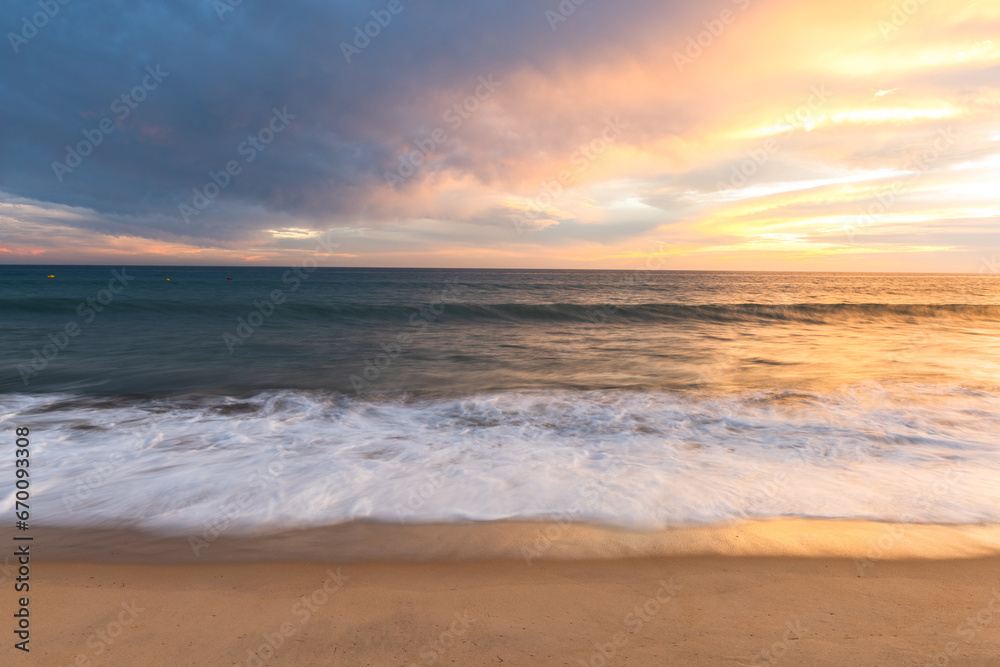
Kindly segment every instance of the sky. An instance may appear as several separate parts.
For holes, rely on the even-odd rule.
[[[812,2],[783,0],[551,0],[477,3],[455,0],[289,1],[275,4],[252,0],[151,1],[9,0],[0,10],[0,264],[295,265],[313,259],[325,266],[967,272],[997,271],[1000,213],[1000,1],[928,0]]]

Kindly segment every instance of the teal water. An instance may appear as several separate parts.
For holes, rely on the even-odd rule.
[[[230,268],[127,268],[120,288],[111,267],[0,267],[1,392],[63,392],[110,395],[202,392],[240,395],[266,389],[326,390],[348,394],[413,392],[452,395],[525,388],[711,390],[829,386],[863,380],[912,380],[942,382],[988,382],[995,378],[999,305],[996,276],[797,274],[671,272],[489,271]]]
[[[130,527],[185,534],[272,530],[331,524],[358,518],[411,522],[546,517],[643,527],[786,516],[967,523],[1000,522],[1000,281],[993,275],[435,270],[0,266],[0,433],[31,427],[38,522],[53,525]],[[0,459],[0,478],[13,479],[11,458]],[[0,512],[13,508],[13,489],[0,496]]]

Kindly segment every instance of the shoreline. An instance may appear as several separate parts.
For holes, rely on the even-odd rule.
[[[174,564],[288,561],[339,562],[389,561],[414,562],[484,560],[543,561],[602,560],[696,556],[846,558],[868,561],[923,559],[940,560],[1000,556],[1000,525],[956,525],[888,523],[871,521],[787,518],[676,527],[653,531],[641,531],[583,523],[540,521],[459,522],[442,524],[407,524],[358,521],[331,526],[257,535],[220,534],[210,530],[168,536],[123,529],[36,528],[32,530],[34,559],[69,562]],[[0,528],[0,540],[10,542],[15,531]]]

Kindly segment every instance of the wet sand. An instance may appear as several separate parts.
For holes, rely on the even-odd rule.
[[[715,529],[714,540],[684,538],[688,552],[657,556],[584,558],[585,549],[565,544],[607,529],[567,526],[541,558],[467,558],[480,547],[468,543],[463,553],[441,527],[357,526],[345,529],[360,541],[398,534],[397,555],[379,562],[362,559],[279,558],[310,551],[301,544],[283,551],[270,543],[275,561],[259,560],[261,541],[240,551],[221,538],[199,556],[160,563],[143,562],[136,554],[145,536],[115,545],[120,562],[71,556],[73,538],[65,530],[60,553],[55,531],[36,538],[32,569],[30,657],[4,645],[3,664],[58,665],[805,665],[995,665],[1000,652],[1000,557],[987,555],[995,530],[834,522],[767,522]],[[496,547],[497,535],[507,534],[511,546],[545,525],[462,526],[460,539]],[[639,533],[625,546],[635,551],[671,541]],[[434,558],[416,554],[408,540],[423,534],[425,544],[439,542]],[[933,546],[933,557],[913,559],[912,551]],[[591,544],[588,549],[610,552],[625,547]],[[319,537],[298,535],[313,549]],[[736,529],[746,544],[732,548]]]

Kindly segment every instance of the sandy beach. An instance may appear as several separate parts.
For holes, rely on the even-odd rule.
[[[766,522],[717,530],[716,545],[725,543],[727,530],[771,535],[768,547],[778,553],[811,548],[841,555],[724,555],[690,544],[687,555],[627,558],[456,559],[324,562],[296,560],[210,563],[191,558],[153,564],[39,560],[32,569],[32,650],[29,658],[6,647],[4,664],[61,665],[448,665],[994,665],[1000,645],[1000,556],[913,558],[912,546],[947,541],[972,554],[968,529],[911,525],[874,560],[864,556],[887,526],[846,521],[839,532],[828,522]],[[486,544],[499,533],[523,537],[522,528],[480,526]],[[390,535],[401,527],[368,527],[367,539]],[[426,527],[423,535],[429,543],[448,532]],[[989,552],[982,529],[976,548]],[[475,526],[464,528],[466,540],[478,532]],[[227,546],[214,545],[220,561]]]
[[[6,58],[0,65],[0,546],[0,667],[1000,667],[1000,1],[544,0],[540,2],[232,0],[107,3],[25,0],[0,3]]]

